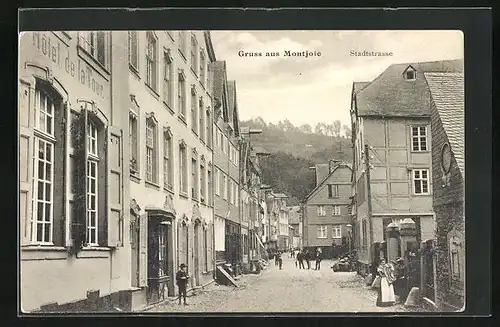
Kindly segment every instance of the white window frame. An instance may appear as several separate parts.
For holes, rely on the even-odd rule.
[[[108,36],[107,32],[103,31],[78,31],[78,44],[82,49],[99,63],[103,67],[107,69],[109,65],[108,46]],[[99,33],[103,33],[104,41],[103,47],[101,50],[98,46],[98,37],[97,37]],[[102,62],[100,58],[101,54],[102,54],[104,62]]]
[[[173,141],[172,136],[169,130],[165,130],[163,134],[163,157],[164,187],[169,190],[173,190],[173,148],[172,150],[173,145]]]
[[[192,185],[191,190],[191,194],[190,194],[193,199],[198,200],[199,198],[199,173],[198,175],[199,166],[197,158],[192,157],[191,160],[191,181]]]
[[[146,181],[152,183],[157,184],[158,182],[157,155],[158,151],[157,146],[157,139],[156,141],[157,133],[157,125],[151,117],[146,120],[146,140],[145,144],[146,148]]]
[[[193,132],[197,135],[198,135],[198,101],[196,89],[194,85],[192,85],[191,90],[191,118],[191,128]]]
[[[427,126],[411,126],[410,130],[411,136],[411,146],[412,152],[425,152],[429,151],[428,133]],[[422,148],[424,144],[425,148]],[[415,145],[417,146],[415,149]]]
[[[215,177],[215,195],[220,196],[220,172],[218,168],[217,167],[214,169]]]
[[[158,48],[158,41],[152,32],[147,32],[147,39],[146,54],[145,58],[146,60],[146,83],[149,87],[155,91],[159,90],[158,89],[157,77],[158,61],[158,54],[157,56]]]
[[[164,53],[163,68],[163,100],[168,107],[173,108],[172,104],[173,100],[173,65],[173,61],[169,53],[169,49]]]
[[[179,110],[179,115],[184,119],[186,119],[186,80],[183,74],[179,72],[178,77],[178,90],[177,94]]]
[[[88,161],[87,176],[88,189],[87,190],[87,220],[86,225],[87,233],[87,246],[99,246],[98,239],[99,230],[98,225],[98,205],[99,201],[98,190],[98,162],[91,157]],[[94,209],[91,205],[92,201],[91,200],[93,196],[95,199],[94,203],[95,207]],[[94,224],[91,223],[93,213],[95,216]],[[95,190],[92,189],[92,180],[95,186]],[[95,231],[95,238],[92,237],[92,231]],[[93,172],[95,172],[95,176],[93,176]]]
[[[52,142],[40,137],[34,137],[33,166],[33,194],[32,203],[33,207],[32,222],[32,229],[31,242],[35,244],[46,245],[53,245],[53,213],[54,207],[53,195],[54,173],[54,156],[55,144]],[[43,192],[42,199],[38,199],[39,182],[43,184]],[[42,237],[39,242],[37,233],[39,224],[42,224]],[[40,163],[43,165],[43,179],[40,179],[38,175]],[[43,143],[43,148],[44,158],[39,158],[40,150],[40,143]],[[38,211],[41,204],[43,207],[41,220],[38,219]],[[45,239],[45,233],[46,228],[50,229],[48,239]],[[49,186],[50,197],[47,200],[46,196],[47,186]],[[47,165],[50,165],[49,174],[50,172],[50,179],[47,179]],[[47,204],[49,207],[49,218],[47,222],[46,216],[47,212],[46,208]],[[50,158],[47,158],[47,147],[50,147]]]
[[[138,148],[139,144],[139,129],[138,114],[131,110],[129,112],[129,147],[130,155],[131,169],[136,173],[139,169],[139,160],[138,156],[139,152]]]
[[[317,215],[320,216],[326,216],[326,210],[324,205],[320,205],[318,206],[317,207]]]
[[[341,230],[341,225],[333,225],[332,228],[332,238],[337,239],[341,238],[342,237]]]
[[[228,185],[227,176],[223,173],[223,192],[222,196],[223,194],[223,199],[226,200],[227,200],[228,196],[227,198],[228,193],[227,188],[228,190]]]
[[[416,195],[429,195],[430,193],[429,180],[430,180],[429,173],[429,169],[413,169],[412,172],[412,178],[413,194]],[[421,192],[417,193],[417,191],[416,187],[417,183],[419,183]],[[427,189],[427,192],[423,192],[424,186],[425,185]],[[425,172],[426,177],[423,177],[423,176]]]
[[[340,216],[341,214],[341,209],[340,205],[333,205],[332,208],[332,215],[335,216]]]
[[[49,136],[50,138],[54,138],[54,126],[55,106],[53,101],[48,94],[40,90],[36,89],[35,96],[35,104],[36,116],[35,125],[37,130],[45,135]]]
[[[185,144],[181,143],[179,146],[179,174],[180,172],[179,181],[179,190],[181,194],[187,195],[188,191],[187,172],[187,147]]]
[[[129,31],[128,34],[128,54],[129,64],[137,73],[139,70],[139,41],[138,32],[136,31]],[[135,46],[134,46],[133,42],[135,38]],[[134,60],[134,54],[135,56],[135,63]]]
[[[317,238],[320,239],[326,239],[327,237],[327,226],[325,225],[318,225],[317,228]]]
[[[206,77],[206,72],[205,74],[206,67],[205,69],[206,64],[205,53],[204,55],[203,49],[201,49],[199,55],[200,56],[199,63],[200,64],[199,68],[199,72],[200,82],[203,87],[205,87]]]
[[[206,131],[205,124],[205,119],[204,104],[203,97],[200,96],[198,100],[198,119],[199,121],[198,125],[199,131],[199,135],[202,142],[205,142],[206,137],[205,135]]]
[[[198,50],[198,44],[195,33],[192,33],[190,39],[190,67],[193,72],[197,77],[198,75],[198,62],[197,58]]]

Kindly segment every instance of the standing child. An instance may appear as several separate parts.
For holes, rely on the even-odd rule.
[[[188,305],[186,301],[186,296],[187,296],[186,292],[187,286],[187,282],[189,277],[186,271],[186,267],[188,267],[183,263],[182,263],[179,270],[176,274],[176,280],[178,288],[179,294],[179,301],[178,303],[180,306],[181,302],[181,297],[182,295],[184,301],[184,305]]]

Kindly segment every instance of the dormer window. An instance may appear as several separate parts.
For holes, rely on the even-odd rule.
[[[416,79],[416,75],[417,73],[415,69],[411,66],[409,66],[405,71],[403,74],[405,79],[408,80],[414,80]]]

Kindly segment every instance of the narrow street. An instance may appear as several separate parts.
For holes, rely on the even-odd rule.
[[[322,262],[320,271],[313,270],[315,262],[311,262],[311,270],[302,270],[295,267],[294,260],[285,255],[283,259],[283,269],[279,270],[272,261],[268,268],[259,275],[245,275],[238,281],[241,286],[237,288],[213,284],[195,296],[188,296],[189,306],[178,305],[176,301],[165,303],[150,310],[147,312],[402,312],[406,309],[401,305],[383,308],[376,307],[376,292],[365,286],[361,277],[352,272],[333,272],[330,267],[332,263],[329,259]]]

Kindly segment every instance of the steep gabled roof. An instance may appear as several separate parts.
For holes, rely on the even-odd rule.
[[[430,94],[425,80],[424,73],[429,72],[456,72],[463,71],[463,60],[446,60],[444,61],[394,64],[390,66],[381,74],[370,83],[366,85],[355,94],[358,113],[359,116],[376,116],[399,117],[430,117]],[[415,80],[405,80],[403,74],[410,66],[415,69],[417,73]]]
[[[228,117],[229,122],[234,129],[235,133],[235,136],[239,136],[240,133],[239,128],[239,122],[238,105],[237,101],[236,82],[234,81],[228,81],[227,83],[228,89],[228,93],[229,119]]]
[[[464,135],[465,131],[465,123],[464,107],[465,103],[464,96],[464,77],[463,73],[425,73],[425,77],[427,81],[434,104],[441,121],[443,127],[446,133],[452,151],[458,166],[463,176],[465,171],[465,153],[464,145],[465,139]]]
[[[306,202],[319,188],[323,186],[328,179],[337,169],[341,167],[348,168],[352,171],[351,165],[343,163],[339,163],[341,164],[336,165],[330,173],[315,187],[305,198],[303,202]]]
[[[214,80],[213,81],[213,93],[215,102],[220,102],[222,108],[220,108],[223,115],[225,121],[227,122],[228,117],[227,116],[227,111],[229,106],[228,99],[228,87],[227,83],[226,62],[224,61],[218,61],[211,63],[213,71]]]
[[[329,164],[317,164],[315,165],[316,179],[316,185],[319,185],[323,180],[329,176]]]

